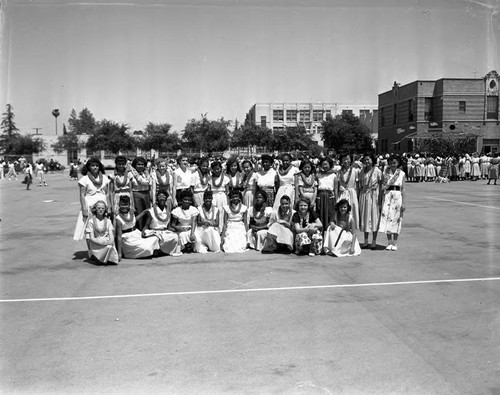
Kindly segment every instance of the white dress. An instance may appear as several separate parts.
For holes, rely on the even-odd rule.
[[[258,251],[262,250],[265,241],[267,237],[268,230],[267,227],[264,229],[262,229],[255,232],[251,229],[248,230],[247,235],[247,241],[249,246],[254,249]],[[254,207],[251,207],[248,211],[248,217],[254,219],[256,224],[260,226],[269,223],[269,220],[274,210],[270,207],[265,207],[264,212],[262,213],[258,212],[256,218],[255,213]]]
[[[177,233],[170,231],[168,228],[170,221],[170,216],[167,210],[160,211],[156,204],[148,210],[151,217],[151,221],[149,227],[145,232],[147,236],[153,236],[158,238],[160,250],[166,254],[180,253],[179,242],[179,238]],[[155,207],[158,212],[158,214],[155,213]]]
[[[114,263],[118,263],[118,255],[113,238],[113,226],[110,220],[106,217],[101,220],[92,215],[87,222],[85,233],[86,233],[86,237],[89,241],[89,254],[95,257],[99,261],[103,263],[113,262]],[[90,240],[92,235],[97,241]]]
[[[119,214],[116,217],[116,221],[121,224],[122,232],[122,237],[121,244],[122,252],[124,257],[133,259],[149,257],[153,255],[154,251],[159,249],[159,240],[155,237],[143,238],[140,230],[135,228],[136,223],[135,216],[130,212],[130,219]]]
[[[91,217],[91,207],[99,201],[104,201],[109,208],[108,194],[110,181],[107,175],[100,174],[102,177],[102,182],[97,185],[92,182],[88,175],[82,176],[78,182],[79,186],[85,188],[85,202],[88,215],[86,222],[83,219],[82,211],[80,210],[75,229],[73,239],[76,240],[82,240],[84,237],[86,227],[90,217]]]
[[[325,253],[339,257],[356,256],[361,254],[361,249],[358,241],[354,239],[352,229],[349,229],[346,223],[338,220],[336,226],[333,230],[328,226],[324,236],[324,240],[323,249]],[[349,216],[349,223],[353,218],[351,213]],[[351,254],[351,249],[354,243],[354,252]]]
[[[187,210],[182,209],[180,205],[172,211],[171,215],[178,220],[178,224],[184,228],[184,231],[178,232],[179,242],[181,249],[187,244],[191,242],[190,239],[192,222],[193,218],[196,218],[199,214],[198,209],[193,206],[189,206]]]
[[[294,213],[294,211],[290,209],[288,215],[283,215],[279,209],[277,211],[273,212],[270,218],[269,223],[269,228],[267,231],[267,238],[262,249],[264,251],[273,251],[277,249],[279,244],[284,245],[291,251],[293,250],[294,240],[294,236],[292,230],[292,224],[291,219]],[[289,225],[289,227],[284,226],[283,224],[279,223],[279,221],[286,221]]]
[[[389,167],[384,171],[383,194],[382,211],[378,230],[383,233],[392,234],[400,234],[402,222],[401,207],[403,202],[402,199],[402,194],[401,190],[387,190],[385,188],[389,181],[389,185],[401,188],[403,182],[406,174],[398,168],[393,175]]]
[[[200,219],[204,222],[206,221],[214,225],[212,226],[202,226],[198,225],[195,232],[195,239],[194,252],[205,253],[208,251],[220,252],[221,239],[218,227],[218,221],[216,224],[216,219],[219,212],[218,208],[213,205],[209,211],[205,210],[204,206],[198,207]]]
[[[280,205],[280,200],[282,196],[286,195],[290,197],[291,207],[294,207],[295,197],[295,175],[301,171],[292,164],[284,174],[282,171],[278,171],[279,184],[279,188],[274,201],[273,208],[276,212]]]
[[[229,182],[229,178],[223,172],[217,179],[211,178],[211,190],[213,194],[213,203],[218,209],[221,214],[224,212],[224,206],[227,205],[227,200],[228,200],[226,192],[226,186]],[[222,230],[223,224],[223,215],[220,215],[219,218],[219,229]]]
[[[359,210],[358,197],[356,187],[356,185],[359,179],[359,170],[352,167],[348,171],[341,170],[339,173],[339,196],[337,202],[343,199],[347,199],[351,207],[351,213],[353,217],[355,226],[355,230],[359,229],[360,225],[359,216]]]
[[[247,207],[241,203],[240,209],[236,212],[233,212],[229,206],[230,205],[226,205],[222,208],[227,215],[227,223],[223,247],[224,252],[229,253],[239,253],[247,251],[247,240],[245,226],[243,221],[245,212],[247,211]]]

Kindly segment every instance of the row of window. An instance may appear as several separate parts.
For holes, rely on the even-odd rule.
[[[298,118],[300,122],[311,122],[311,110],[286,110],[286,122],[297,122]],[[312,110],[312,120],[315,122],[319,122],[323,121],[323,117],[325,114],[325,117],[331,116],[331,110]],[[283,122],[285,119],[285,110],[273,110],[273,122]]]
[[[499,104],[499,100],[498,96],[487,96],[486,111],[487,109],[486,118],[489,119],[498,119]],[[433,121],[433,98],[425,98],[424,111],[424,121]],[[407,121],[410,122],[415,121],[415,111],[416,107],[415,103],[415,99],[410,99],[408,102],[408,106]],[[398,118],[398,103],[393,104],[392,119],[392,124],[394,125],[398,124],[398,121],[404,121]],[[380,110],[380,114],[381,126],[387,126],[387,107],[382,107]],[[458,110],[460,114],[465,114],[467,111],[467,105],[466,101],[458,101]]]

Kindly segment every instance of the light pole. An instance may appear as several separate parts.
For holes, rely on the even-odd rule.
[[[55,118],[55,127],[56,135],[58,134],[57,131],[57,118],[60,114],[59,109],[54,109],[52,112],[52,114]]]

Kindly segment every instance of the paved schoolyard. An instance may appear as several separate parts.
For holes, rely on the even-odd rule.
[[[379,236],[380,251],[366,251],[354,258],[298,257],[291,255],[266,255],[253,252],[238,255],[212,254],[123,261],[116,267],[94,266],[86,261],[85,242],[73,242],[72,234],[79,207],[77,185],[65,174],[48,174],[49,188],[35,186],[28,192],[20,182],[0,181],[1,254],[0,315],[0,390],[7,394],[92,394],[97,393],[244,394],[500,394],[500,186],[486,186],[484,181],[446,184],[407,184],[408,202],[398,252],[387,252],[382,249],[385,237]]]

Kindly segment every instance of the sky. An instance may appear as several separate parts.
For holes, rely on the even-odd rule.
[[[171,0],[87,1],[65,0],[0,0],[0,106],[3,113],[7,103],[13,105],[16,125],[24,133],[35,133],[35,127],[43,135],[55,135],[55,121],[51,110],[59,108],[58,129],[59,135],[73,108],[78,112],[87,107],[98,120],[105,119],[128,124],[132,130],[141,130],[150,122],[172,124],[172,130],[182,132],[187,121],[206,113],[208,118],[244,121],[245,115],[254,103],[281,102],[324,102],[377,105],[379,93],[390,90],[395,80],[403,85],[412,81],[445,78],[480,78],[493,69],[499,71],[500,0]]]

